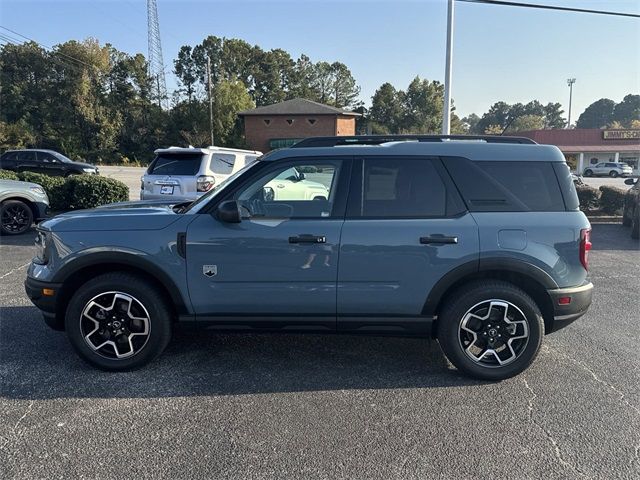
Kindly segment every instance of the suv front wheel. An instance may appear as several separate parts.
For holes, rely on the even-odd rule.
[[[474,378],[496,381],[512,377],[524,371],[533,361],[538,353],[544,333],[544,323],[538,306],[524,291],[509,283],[501,281],[473,282],[462,287],[451,296],[438,317],[437,338],[446,356],[460,371]]]
[[[127,273],[114,272],[101,275],[82,285],[72,298],[68,306],[65,319],[65,329],[73,346],[83,359],[92,365],[104,370],[114,371],[131,370],[142,366],[156,358],[166,348],[171,336],[171,319],[168,306],[160,293],[141,277]]]

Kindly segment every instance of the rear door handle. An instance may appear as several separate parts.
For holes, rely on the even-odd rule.
[[[289,243],[295,244],[302,243],[313,243],[315,244],[326,243],[326,236],[319,236],[306,234],[302,234],[297,236],[289,236]]]
[[[446,236],[438,234],[428,236],[420,237],[420,244],[458,244],[458,236]]]

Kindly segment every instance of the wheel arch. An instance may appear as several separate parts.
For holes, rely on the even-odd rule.
[[[557,284],[549,274],[535,265],[519,260],[499,258],[483,259],[479,262],[470,262],[452,270],[435,284],[428,296],[421,314],[436,317],[448,300],[459,288],[468,283],[480,280],[500,280],[508,282],[520,288],[533,298],[540,309],[543,316],[545,327],[545,333],[553,331],[554,315],[552,300],[547,290],[557,288]],[[434,331],[437,320],[434,324]]]
[[[38,210],[33,200],[29,198],[25,197],[17,196],[10,196],[6,198],[3,198],[0,202],[2,204],[7,201],[16,200],[14,201],[19,201],[26,204],[30,209],[33,215],[34,222],[38,216]]]
[[[126,272],[139,276],[152,284],[162,293],[164,298],[170,299],[171,312],[174,319],[182,315],[190,315],[189,308],[176,284],[170,276],[152,262],[136,254],[123,252],[100,252],[83,256],[63,266],[52,279],[52,283],[62,284],[56,306],[56,316],[63,319],[68,304],[73,294],[83,283],[101,274],[112,272]]]

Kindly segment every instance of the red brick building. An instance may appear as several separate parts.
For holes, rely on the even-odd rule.
[[[529,138],[538,143],[555,145],[564,153],[568,163],[572,169],[581,172],[588,166],[603,162],[624,162],[633,167],[635,175],[640,173],[639,165],[640,157],[640,130],[632,129],[556,129],[554,130],[538,130],[519,132],[512,134]]]
[[[244,117],[245,135],[250,148],[265,153],[273,149],[289,146],[302,138],[321,136],[342,136],[355,135],[355,120],[360,114],[325,105],[301,98],[297,98],[279,103],[239,112],[239,116]]]

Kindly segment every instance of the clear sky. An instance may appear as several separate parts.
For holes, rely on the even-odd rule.
[[[304,53],[313,60],[340,61],[348,65],[362,89],[361,98],[368,105],[375,90],[386,81],[403,90],[416,75],[433,80],[443,80],[446,26],[446,0],[394,0],[203,1],[157,0],[165,66],[171,67],[180,45],[197,45],[208,35],[240,38],[265,49],[284,48],[295,58]],[[569,93],[566,78],[575,77],[573,108],[574,119],[593,101],[606,96],[617,102],[628,93],[640,94],[640,19],[526,9],[457,2],[456,6],[453,75],[453,97],[460,116],[474,112],[481,116],[495,101],[526,102],[536,98],[542,102],[560,102],[567,110]],[[91,36],[128,53],[147,52],[146,0],[0,0],[0,24],[48,46],[72,39],[81,39]],[[520,0],[525,2],[640,13],[640,0]],[[169,89],[176,87],[171,73],[166,79]]]

